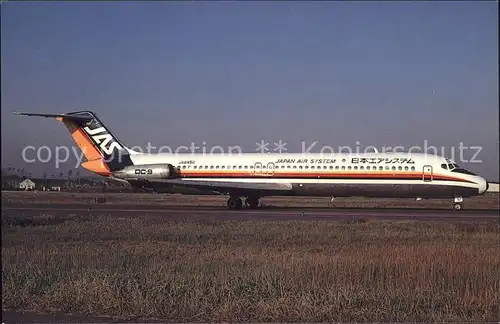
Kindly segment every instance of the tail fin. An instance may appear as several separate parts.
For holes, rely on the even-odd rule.
[[[82,163],[82,166],[88,170],[104,176],[109,176],[112,172],[133,164],[129,155],[137,153],[123,145],[98,118],[95,113],[88,111],[78,111],[62,114],[51,114],[29,113],[15,112],[19,115],[36,116],[51,118],[55,118],[64,123],[71,135],[74,141],[81,150],[88,162]]]

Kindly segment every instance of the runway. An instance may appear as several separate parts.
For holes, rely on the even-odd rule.
[[[152,215],[180,219],[255,220],[273,220],[277,221],[298,220],[345,220],[368,219],[391,220],[420,220],[424,221],[435,220],[445,221],[450,220],[466,220],[483,221],[499,219],[499,210],[492,210],[466,209],[459,211],[440,209],[406,208],[402,209],[378,208],[328,208],[320,207],[316,208],[282,207],[234,210],[229,210],[224,207],[202,207],[196,206],[176,207],[153,205],[106,205],[90,204],[86,205],[80,204],[9,204],[2,206],[2,212],[19,212],[25,215],[37,215],[41,213],[57,215],[88,215],[97,216],[104,213],[108,215],[119,217],[146,215]]]

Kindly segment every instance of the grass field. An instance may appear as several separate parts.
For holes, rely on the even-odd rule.
[[[325,222],[315,221],[175,221],[164,216],[141,215],[119,218],[102,214],[83,219],[73,216],[57,219],[49,214],[42,214],[18,226],[13,220],[21,216],[2,212],[2,257],[3,309],[14,309],[116,316],[132,318],[158,318],[164,321],[280,321],[284,322],[337,321],[498,321],[500,298],[500,263],[498,222],[482,223],[463,223],[368,221]]]
[[[28,204],[32,203],[85,204],[93,204],[96,197],[106,198],[106,204],[135,205],[189,206],[225,206],[228,196],[185,195],[169,194],[101,193],[79,193],[57,192],[28,192],[2,191],[2,203],[23,203]],[[452,199],[428,199],[417,201],[413,199],[363,198],[338,198],[331,202],[329,197],[265,197],[261,199],[263,208],[272,207],[339,207],[382,208],[433,208],[452,209]],[[464,209],[500,209],[499,193],[489,193],[484,195],[464,199]]]

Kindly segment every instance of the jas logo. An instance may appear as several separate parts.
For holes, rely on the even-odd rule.
[[[93,129],[88,128],[90,127],[85,127],[84,129],[92,138],[99,146],[104,153],[111,155],[114,149],[119,149],[117,150],[123,149],[113,138],[107,131],[104,127],[100,127]]]

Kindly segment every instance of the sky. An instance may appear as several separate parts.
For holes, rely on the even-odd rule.
[[[130,146],[178,147],[194,145],[208,148],[238,146],[245,152],[257,152],[257,142],[264,141],[271,152],[279,148],[273,143],[286,143],[287,153],[299,152],[317,142],[310,152],[318,152],[324,146],[348,146],[362,150],[367,146],[388,147],[437,146],[439,154],[453,158],[465,167],[490,179],[499,180],[498,12],[496,2],[335,2],[214,2],[6,2],[1,5],[1,97],[2,166],[22,167],[37,172],[53,172],[55,161],[25,163],[22,156],[23,148],[48,146],[54,156],[57,146],[74,147],[65,126],[53,120],[13,116],[12,110],[47,113],[93,110],[122,142]],[[74,157],[60,167],[64,172],[75,167]],[[466,147],[460,159],[459,146]]]

